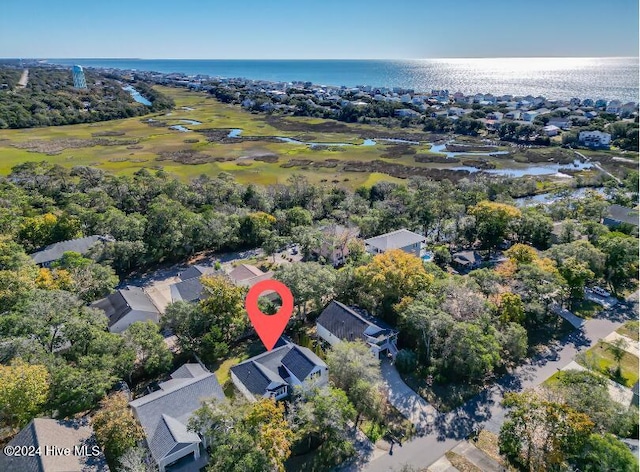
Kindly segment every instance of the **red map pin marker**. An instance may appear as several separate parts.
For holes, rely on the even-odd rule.
[[[282,283],[276,280],[264,280],[254,285],[247,294],[245,301],[245,306],[250,320],[258,335],[268,351],[272,350],[278,340],[282,334],[292,314],[294,305],[293,296],[288,287]],[[279,311],[273,315],[267,315],[261,312],[258,306],[258,298],[264,291],[275,291],[280,297],[282,301],[282,305]]]

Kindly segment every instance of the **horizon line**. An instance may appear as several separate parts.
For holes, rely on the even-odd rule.
[[[559,56],[471,56],[439,57],[418,57],[396,58],[190,58],[160,57],[54,57],[46,57],[42,56],[30,57],[2,57],[0,60],[69,60],[73,59],[82,60],[138,60],[142,61],[153,60],[184,61],[207,61],[211,60],[222,61],[280,61],[284,60],[289,61],[398,61],[411,60],[415,61],[440,59],[444,60],[463,59],[461,60],[478,59],[588,59],[599,59],[603,58],[622,59],[636,59],[640,60],[639,56],[619,56],[615,55],[591,56],[583,56],[579,55],[569,56],[557,55]]]

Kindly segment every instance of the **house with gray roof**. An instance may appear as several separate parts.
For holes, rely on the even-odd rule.
[[[326,385],[328,381],[328,369],[326,364],[310,350],[304,347],[285,341],[278,347],[231,367],[230,371],[231,379],[238,390],[250,401],[255,401],[261,398],[272,398],[279,400],[288,396],[294,387],[302,385],[306,382],[311,382],[315,385]]]
[[[467,251],[462,251],[452,254],[452,262],[454,266],[459,269],[464,270],[472,270],[478,268],[482,263],[482,256],[476,251],[471,250]]]
[[[603,224],[611,228],[614,228],[622,224],[627,224],[635,226],[639,226],[639,214],[638,210],[615,204],[609,207],[606,214],[603,219]]]
[[[178,278],[182,281],[191,280],[189,279],[199,278],[206,275],[210,275],[216,272],[216,270],[214,267],[206,266],[196,264],[190,266],[185,270],[178,274]]]
[[[397,346],[398,332],[381,320],[372,316],[362,309],[355,307],[349,307],[337,301],[333,300],[322,312],[316,323],[317,332],[318,336],[332,346],[344,341],[352,341],[361,340],[369,346],[373,355],[377,358],[386,355],[391,355],[394,359],[398,351]]]
[[[35,451],[40,447],[40,454],[7,456],[4,448],[0,453],[0,471],[13,472],[110,472],[103,454],[95,439],[93,429],[86,418],[73,420],[58,420],[47,418],[35,418],[16,435],[7,445],[16,448],[32,448],[25,451]],[[72,453],[68,455],[59,452],[63,448],[68,448]]]
[[[426,237],[405,229],[401,229],[371,238],[365,240],[365,246],[368,252],[375,255],[376,254],[384,253],[389,250],[400,249],[410,254],[421,257],[424,244],[426,243]]]
[[[223,391],[214,374],[198,363],[186,363],[170,375],[170,379],[159,384],[159,390],[153,392],[132,401],[129,404],[144,430],[146,438],[146,444],[160,472],[164,472],[168,466],[185,457],[197,462],[200,457],[202,447],[206,447],[198,433],[188,430],[188,423],[194,412],[202,406],[203,401],[214,399],[221,401],[225,399]]]
[[[193,265],[177,275],[180,281],[170,286],[170,293],[172,302],[182,301],[193,302],[197,302],[201,300],[203,296],[204,289],[201,281],[201,277],[215,274],[218,272],[214,267],[199,265]]]
[[[103,310],[108,319],[108,326],[110,331],[116,333],[124,331],[128,326],[137,321],[145,321],[150,320],[159,324],[160,312],[149,296],[141,287],[129,286],[123,289],[120,289],[104,298],[93,303],[91,306]]]
[[[49,245],[38,251],[29,255],[36,264],[42,267],[49,267],[52,263],[61,259],[65,252],[75,252],[83,255],[89,252],[90,249],[98,243],[103,242],[110,242],[115,241],[110,236],[93,235],[86,237],[64,241]]]

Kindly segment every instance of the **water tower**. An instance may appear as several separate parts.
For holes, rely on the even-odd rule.
[[[72,68],[72,73],[73,77],[74,87],[78,89],[87,89],[86,81],[84,73],[82,66],[78,65],[74,65]]]

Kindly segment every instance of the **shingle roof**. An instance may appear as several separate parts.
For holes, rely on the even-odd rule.
[[[180,449],[179,444],[192,444],[200,439],[186,429],[187,424],[194,411],[201,407],[202,401],[213,398],[220,400],[225,399],[224,394],[214,374],[208,371],[198,364],[185,364],[173,373],[169,381],[160,383],[160,390],[151,393],[130,402],[131,406],[145,431],[150,451],[155,460],[159,461],[172,451]]]
[[[111,327],[129,313],[133,310],[150,313],[150,320],[160,315],[158,308],[154,305],[150,298],[142,288],[131,286],[124,289],[120,289],[104,298],[93,303],[92,306],[103,310],[108,319],[108,325]]]
[[[198,265],[192,265],[178,275],[181,280],[184,281],[195,278],[198,278],[204,275],[208,275],[216,272],[216,268],[206,266]]]
[[[349,341],[361,340],[365,339],[364,332],[371,328],[377,333],[373,337],[388,334],[395,331],[391,327],[382,321],[365,313],[349,307],[335,300],[333,300],[323,311],[317,321],[317,323],[325,328],[331,333],[342,340]],[[367,335],[372,331],[370,329]]]
[[[65,252],[76,252],[82,254],[86,254],[94,245],[100,241],[105,241],[111,239],[107,237],[98,235],[94,235],[90,236],[56,243],[47,246],[41,250],[31,254],[30,255],[36,264],[44,264],[58,260],[63,256]]]
[[[639,225],[639,214],[638,210],[637,210],[619,205],[615,204],[609,207],[608,212],[608,217],[613,220],[623,223],[631,224],[637,226]]]
[[[314,368],[318,366],[326,368],[326,364],[308,349],[291,343],[286,343],[281,346],[247,360],[232,367],[231,370],[240,382],[254,395],[261,396],[270,390],[274,390],[288,383],[291,372],[299,381],[304,381]]]
[[[401,229],[371,238],[365,240],[365,243],[382,251],[385,251],[395,249],[399,249],[418,243],[425,241],[425,237],[405,229]]]
[[[452,254],[453,261],[463,265],[472,264],[477,262],[481,262],[481,256],[475,251],[463,251]]]
[[[229,272],[229,276],[233,281],[237,283],[254,277],[263,275],[265,273],[256,267],[252,265],[244,264],[239,265]]]
[[[203,286],[199,278],[189,278],[170,286],[171,298],[173,302],[180,301],[195,302],[201,299],[203,291]]]
[[[102,454],[95,456],[90,454],[85,457],[80,455],[44,454],[44,448],[48,446],[65,447],[73,450],[75,446],[81,447],[87,445],[90,450],[96,444],[92,429],[87,420],[58,420],[43,418],[35,418],[13,438],[9,445],[14,446],[33,446],[42,448],[42,455],[22,457],[13,456],[9,458],[0,451],[0,471],[19,472],[108,472],[109,469]]]

